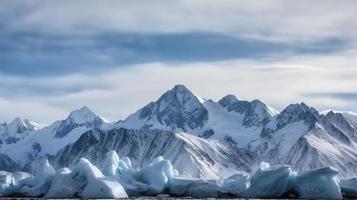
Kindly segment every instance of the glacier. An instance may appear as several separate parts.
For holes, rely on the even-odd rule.
[[[21,197],[69,198],[122,198],[166,194],[177,197],[209,198],[230,197],[261,198],[281,198],[285,197],[306,198],[341,199],[345,197],[353,197],[356,193],[356,178],[344,180],[337,177],[338,171],[332,168],[321,168],[299,173],[292,170],[290,166],[284,165],[271,166],[267,163],[261,163],[256,171],[251,174],[239,173],[225,179],[190,178],[178,173],[169,160],[159,157],[141,168],[133,168],[129,157],[120,158],[115,151],[109,151],[103,162],[102,168],[95,166],[88,160],[82,157],[73,168],[63,168],[55,170],[45,157],[32,162],[32,174],[21,172],[12,172],[0,171],[0,197],[7,197],[15,195]]]

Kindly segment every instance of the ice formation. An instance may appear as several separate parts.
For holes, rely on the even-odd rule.
[[[162,193],[166,193],[172,196],[200,198],[216,198],[228,195],[232,197],[263,198],[277,198],[288,197],[292,194],[299,198],[305,198],[342,199],[342,193],[346,197],[355,198],[357,194],[357,178],[338,180],[337,176],[338,172],[334,169],[329,167],[312,170],[296,174],[288,165],[271,166],[267,163],[261,163],[260,167],[251,175],[243,173],[239,173],[224,179],[187,178],[179,175],[169,160],[159,157],[141,168],[133,168],[130,159],[126,157],[120,158],[115,151],[110,151],[102,163],[101,170],[83,157],[74,168],[61,168],[56,171],[44,157],[33,162],[30,170],[33,175],[23,172],[12,173],[0,170],[0,196],[4,197],[14,195],[28,197],[63,198],[122,198],[140,196],[156,195]]]
[[[250,177],[248,174],[242,173],[240,174],[236,174],[226,179],[221,180],[219,183],[220,188],[223,193],[226,193],[238,195],[242,194],[246,192],[250,185]]]
[[[174,169],[170,161],[166,159],[165,161],[163,157],[158,157],[151,163],[147,166],[142,169],[141,173],[141,177],[143,182],[148,184],[149,186],[149,191],[153,193],[159,193],[163,192],[164,189],[167,188],[169,181],[174,177],[172,176],[177,175],[177,171],[175,170]]]
[[[245,194],[244,192],[243,195],[248,197],[267,198],[281,197],[282,196],[293,188],[293,183],[296,175],[289,166],[284,165],[280,166],[271,166],[267,163],[261,163],[260,167],[252,177],[250,182],[250,186]]]
[[[299,194],[299,198],[310,199],[317,199],[315,198],[324,199],[342,199],[340,188],[337,179],[338,171],[330,167],[320,168],[322,169],[311,170],[304,172],[298,175],[296,179],[296,189]]]
[[[357,179],[355,176],[354,178],[346,179],[344,179],[340,180],[340,184],[341,192],[346,196],[350,198],[357,198]]]
[[[45,196],[49,198],[57,198],[74,197],[78,194],[79,197],[86,198],[123,198],[128,197],[122,185],[113,179],[109,177],[104,176],[102,172],[95,166],[86,159],[82,158],[77,166],[71,172],[63,170],[55,176],[52,180],[51,186]]]

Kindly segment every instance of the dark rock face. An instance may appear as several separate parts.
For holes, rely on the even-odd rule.
[[[277,120],[278,120],[277,127],[279,129],[285,126],[290,123],[302,120],[308,125],[314,124],[316,122],[319,115],[318,111],[312,107],[308,107],[306,104],[302,103],[300,104],[292,104],[290,105],[286,108],[278,115]]]
[[[335,113],[331,111],[324,116],[321,116],[321,119],[325,119],[326,120],[332,125],[339,129],[344,133],[352,140],[355,142],[357,142],[357,127],[354,126],[354,124],[349,123],[343,115],[344,114],[339,113]]]
[[[21,168],[16,162],[6,155],[2,153],[0,153],[0,171],[4,171],[13,172],[19,171]]]
[[[236,112],[244,115],[243,124],[245,127],[260,126],[264,125],[269,122],[272,118],[272,116],[270,112],[269,113],[269,108],[262,102],[258,100],[254,100],[250,102],[248,101],[243,101],[239,100],[233,95],[228,95],[224,97],[218,102],[222,107],[223,107],[227,109],[227,111],[232,112]]]
[[[70,120],[63,120],[60,125],[55,134],[56,139],[57,138],[61,138],[65,136],[72,130],[78,127],[79,125],[74,123]]]
[[[94,130],[89,131],[84,134],[74,143],[67,146],[55,156],[53,162],[56,167],[72,166],[78,162],[81,157],[87,158],[92,162],[100,166],[101,162],[105,157],[107,152],[114,149],[120,157],[128,157],[132,159],[133,166],[140,167],[149,163],[158,156],[163,156],[171,161],[176,168],[182,173],[186,174],[190,173],[191,176],[203,176],[211,172],[201,171],[218,164],[225,164],[233,169],[238,169],[246,171],[250,171],[252,166],[255,166],[258,162],[255,155],[248,151],[237,148],[233,143],[218,143],[211,147],[207,143],[196,137],[192,138],[186,138],[182,135],[178,135],[170,132],[159,130],[139,130],[125,129],[121,128],[108,131]],[[205,148],[210,148],[209,152],[218,152],[215,154],[211,154],[201,147],[206,146]],[[193,139],[197,142],[193,143],[189,142]],[[186,169],[191,167],[193,171]]]
[[[205,130],[202,135],[203,138],[208,138],[214,135],[214,130],[210,129],[209,130]]]
[[[5,139],[6,144],[11,144],[15,143],[21,139],[14,137],[9,137]]]
[[[42,149],[41,145],[38,143],[33,143],[32,146],[33,152],[36,154],[40,153]]]
[[[261,134],[262,137],[265,137],[275,131],[283,128],[289,124],[294,123],[292,122],[304,121],[307,126],[308,124],[309,128],[309,129],[313,128],[316,122],[318,121],[319,115],[318,111],[314,108],[312,107],[308,107],[306,104],[303,103],[299,104],[292,104],[285,108],[282,112],[277,115],[276,120],[276,127],[273,128],[269,127],[264,127]]]
[[[171,130],[181,129],[185,131],[197,128],[202,127],[208,118],[208,112],[196,96],[183,85],[176,85],[173,89],[168,91],[164,94],[155,102],[150,103],[142,109],[139,115],[139,118],[149,121],[152,120],[157,120],[161,124],[167,127],[171,127]]]
[[[99,117],[96,117],[93,121],[86,123],[77,123],[73,120],[71,118],[67,118],[66,120],[61,121],[60,125],[56,131],[55,136],[57,138],[61,138],[65,136],[69,133],[75,128],[83,126],[87,128],[98,128],[103,124],[103,120]]]

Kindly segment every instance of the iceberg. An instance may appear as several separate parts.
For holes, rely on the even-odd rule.
[[[108,176],[113,178],[121,184],[122,184],[126,192],[129,196],[135,196],[144,195],[148,193],[148,185],[144,183],[140,182],[140,171],[136,170],[132,167],[130,158],[124,157],[120,159],[119,158],[119,157],[115,151],[109,151],[106,156],[106,157],[103,162],[102,169],[104,175]]]
[[[34,177],[30,174],[23,172],[16,172],[12,173],[4,171],[0,171],[0,196],[5,196],[10,195],[14,193],[18,193],[22,185],[24,180],[33,178]]]
[[[16,185],[15,180],[15,179],[11,173],[4,171],[0,171],[0,194],[1,196],[5,196],[13,192],[15,185]]]
[[[338,173],[336,169],[328,167],[297,173],[293,171],[286,165],[271,166],[267,163],[261,163],[259,167],[254,174],[239,173],[224,179],[214,179],[192,178],[180,176],[169,161],[160,156],[155,159],[149,164],[140,168],[134,169],[130,159],[126,157],[120,158],[115,151],[109,151],[101,166],[101,170],[85,158],[81,158],[78,164],[71,168],[61,168],[56,171],[46,158],[41,158],[30,164],[32,174],[21,172],[12,172],[0,171],[0,197],[16,195],[26,197],[65,198],[94,198],[107,199],[164,194],[180,197],[203,198],[215,198],[228,196],[233,197],[264,198],[279,198],[294,195],[299,198],[308,199],[340,199],[344,197],[357,198],[357,178],[339,180],[337,177]]]
[[[92,198],[127,198],[128,196],[125,191],[122,185],[115,180],[109,177],[105,177],[101,171],[95,166],[86,159],[82,158],[76,167],[70,172],[67,170],[62,170],[62,172],[57,173],[55,177],[52,180],[51,186],[45,196],[47,198],[67,198],[71,197]]]
[[[246,192],[242,194],[242,196],[252,198],[278,198],[289,192],[293,187],[294,182],[296,175],[289,166],[285,165],[277,166],[271,166],[267,163],[261,163],[259,168],[252,177],[250,182],[250,186]]]
[[[25,196],[38,197],[40,197],[44,195],[47,191],[50,186],[50,181],[49,183],[50,178],[56,174],[56,172],[52,165],[51,166],[47,158],[41,158],[36,160],[31,163],[31,171],[34,176],[30,178],[24,180],[20,186],[21,187],[19,192]]]
[[[342,196],[337,179],[338,171],[330,167],[323,168],[306,171],[298,175],[297,174],[295,188],[299,195],[299,198],[310,199],[342,199]]]
[[[346,196],[348,198],[357,198],[357,179],[355,176],[354,178],[346,179],[344,179],[340,180],[340,184],[341,191],[345,197]]]
[[[109,151],[106,155],[106,157],[104,161],[103,162],[102,172],[107,176],[115,176],[117,175],[117,171],[119,166],[119,157],[115,151]]]
[[[160,156],[155,159],[148,165],[144,167],[141,171],[141,178],[143,182],[149,185],[149,192],[154,194],[163,192],[165,188],[167,188],[169,182],[174,176],[178,174],[176,170],[173,167],[170,161],[166,160],[162,157]]]
[[[222,193],[224,193],[236,195],[240,195],[246,192],[250,185],[250,177],[248,174],[242,173],[240,174],[236,174],[226,179],[224,179],[219,182],[219,186]]]
[[[124,185],[125,190],[132,196],[143,194],[148,195],[157,194],[161,193],[168,188],[169,180],[179,173],[174,169],[170,161],[165,159],[161,156],[156,158],[149,164],[141,169],[133,169],[130,158],[124,157],[120,159],[115,151],[111,151],[107,153],[105,160],[104,158],[102,169],[104,174],[113,178]]]

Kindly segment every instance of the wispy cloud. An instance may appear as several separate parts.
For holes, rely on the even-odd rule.
[[[191,62],[214,61],[230,59],[281,59],[293,54],[322,54],[340,51],[346,46],[345,42],[341,40],[331,45],[330,41],[320,41],[317,45],[296,43],[271,42],[252,39],[246,39],[219,34],[205,33],[187,33],[153,34],[125,33],[104,33],[86,36],[61,36],[45,35],[38,33],[25,33],[7,34],[7,33],[0,34],[3,39],[0,43],[0,61],[2,65],[0,73],[19,75],[55,75],[69,73],[101,71],[111,68],[149,62]]]
[[[337,99],[345,101],[348,101],[357,102],[357,92],[343,92],[337,91],[339,92],[324,92],[308,93],[304,94],[305,96],[315,98],[330,98]]]
[[[332,58],[327,55],[309,55],[268,62],[261,60],[229,60],[217,62],[183,63],[149,63],[134,65],[130,67],[114,68],[95,75],[89,74],[70,75],[66,74],[61,76],[45,78],[41,77],[15,77],[2,79],[2,84],[14,90],[2,90],[0,97],[5,103],[0,105],[0,109],[5,108],[11,115],[4,112],[0,115],[0,119],[9,120],[9,116],[28,116],[32,119],[48,123],[60,117],[65,117],[65,113],[82,106],[87,105],[109,120],[117,120],[122,119],[147,103],[157,98],[164,92],[178,83],[186,84],[193,92],[202,97],[217,100],[227,94],[235,94],[238,98],[251,100],[257,98],[280,110],[291,103],[303,101],[321,110],[332,109],[357,111],[357,106],[352,99],[356,84],[355,79],[340,78],[348,75],[357,77],[357,71],[347,71],[338,68],[342,62],[352,67],[354,60],[350,59],[351,53]],[[269,69],[269,66],[282,65],[290,70],[256,70],[257,66]],[[21,110],[17,104],[30,106],[32,110],[43,110],[43,115],[40,113],[32,114],[27,109]],[[296,68],[296,66],[316,66],[316,63],[328,63],[316,69],[306,68]],[[22,94],[18,88],[29,83],[28,93]],[[46,84],[46,88],[37,87]],[[72,90],[71,85],[79,90]],[[333,95],[329,93],[339,93]]]
[[[126,1],[107,0],[99,2],[94,0],[81,0],[73,1],[69,0],[44,2],[39,0],[20,1],[4,0],[0,12],[4,16],[3,21],[11,20],[9,24],[5,27],[10,30],[36,30],[49,33],[89,33],[107,31],[120,31],[154,33],[201,32],[211,32],[259,38],[279,40],[311,40],[325,38],[336,38],[355,37],[356,31],[355,14],[356,2],[352,0],[347,0],[342,3],[328,0],[307,1],[279,0],[269,0],[262,2],[255,2],[243,0],[214,0],[209,2],[201,0],[195,1],[185,0],[169,1],[161,0],[147,1],[143,0],[135,1]]]

